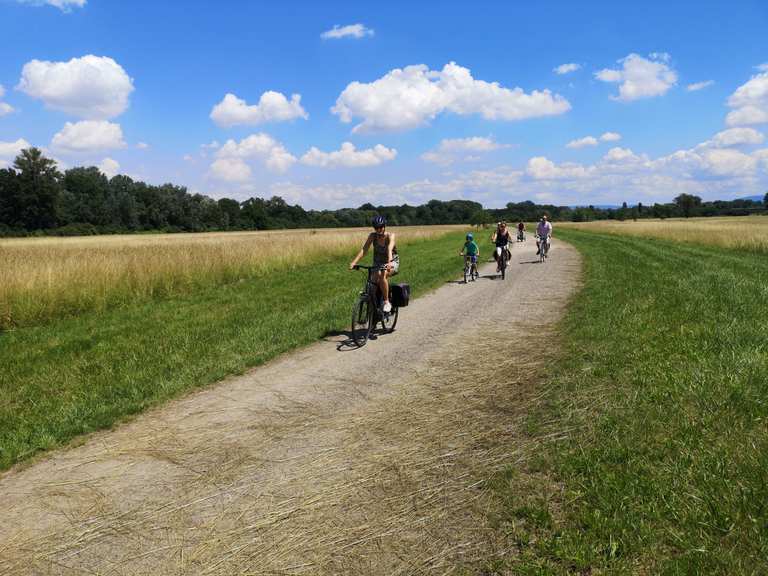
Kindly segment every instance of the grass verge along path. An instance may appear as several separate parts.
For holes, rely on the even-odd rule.
[[[545,402],[528,419],[531,437],[551,440],[531,463],[510,468],[495,480],[495,489],[506,505],[498,526],[515,537],[519,554],[491,568],[523,574],[768,574],[768,261],[756,253],[562,229],[557,234],[575,245],[584,257],[585,284],[563,324],[564,357],[551,367]]]
[[[273,358],[279,354],[314,341],[333,330],[348,328],[354,298],[362,283],[362,273],[346,270],[353,253],[302,266],[165,300],[134,305],[101,313],[90,313],[12,332],[0,333],[0,465],[0,471],[38,452],[58,446],[77,436],[103,428],[190,389],[215,382]],[[402,271],[395,281],[410,282],[417,296],[460,273],[461,261],[456,254],[463,241],[463,233],[451,233],[438,238],[401,245]],[[408,322],[407,309],[402,310],[400,322]]]

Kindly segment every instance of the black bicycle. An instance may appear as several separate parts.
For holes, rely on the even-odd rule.
[[[502,280],[504,280],[506,272],[507,265],[511,255],[508,249],[508,245],[502,246],[496,246],[496,259],[499,270]]]
[[[358,347],[362,347],[367,341],[377,324],[381,322],[383,333],[390,333],[394,330],[397,323],[399,308],[393,304],[389,313],[383,311],[383,300],[380,289],[374,279],[375,273],[386,269],[385,265],[366,266],[357,264],[353,269],[363,269],[368,271],[366,282],[353,308],[351,328],[352,339]]]

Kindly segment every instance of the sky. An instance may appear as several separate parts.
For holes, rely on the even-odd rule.
[[[48,0],[0,0],[0,168],[11,164],[21,147],[38,146],[62,168],[94,164],[109,176],[119,173],[154,184],[170,182],[215,198],[281,197],[308,208],[356,207],[365,204],[420,204],[433,199],[470,199],[492,208],[523,200],[568,205],[669,202],[680,193],[696,194],[709,201],[768,193],[768,1],[548,2],[324,2]]]

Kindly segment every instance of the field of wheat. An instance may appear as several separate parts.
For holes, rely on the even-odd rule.
[[[649,238],[658,238],[703,245],[708,245],[762,252],[768,252],[768,217],[755,215],[755,216],[676,219],[654,219],[631,221],[602,221],[582,223],[557,223],[556,226],[581,229],[604,233],[628,235]]]
[[[54,318],[189,292],[199,288],[224,284],[345,254],[352,258],[364,240],[369,229],[337,229],[181,234],[126,235],[64,238],[0,239],[0,268],[2,275],[0,286],[0,329],[32,325]],[[400,245],[438,236],[462,228],[458,226],[394,227]]]

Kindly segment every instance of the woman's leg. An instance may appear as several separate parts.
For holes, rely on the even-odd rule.
[[[382,271],[384,272],[379,272],[378,285],[381,292],[384,303],[389,301],[389,285],[388,281],[389,271]]]

